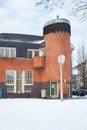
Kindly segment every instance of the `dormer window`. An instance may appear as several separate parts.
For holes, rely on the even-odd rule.
[[[36,56],[39,56],[39,50],[28,49],[27,54],[27,58],[32,58]]]
[[[41,49],[28,49],[27,54],[27,58],[32,58],[38,56],[45,56],[45,52],[46,54],[45,49],[45,48]]]
[[[27,58],[33,58],[33,51],[32,50],[28,50],[27,53]]]
[[[34,56],[39,56],[39,51],[34,51]]]
[[[4,51],[3,49],[0,49],[0,57],[3,57]]]
[[[43,49],[40,50],[40,56],[45,56],[46,55],[46,51],[44,47]]]
[[[0,47],[0,57],[16,57],[16,49],[14,48],[10,48],[6,47],[4,48]]]

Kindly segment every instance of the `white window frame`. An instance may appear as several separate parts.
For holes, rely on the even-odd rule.
[[[31,93],[31,86],[29,85],[25,85],[27,86],[24,86],[24,93]],[[25,91],[25,87],[30,87],[28,88],[30,89]]]
[[[40,55],[40,51],[38,50],[34,50],[34,57],[36,57],[35,54],[35,52],[38,52],[38,57]]]
[[[31,59],[37,56],[35,56],[35,51],[38,51],[39,53],[39,49],[27,49],[27,58]],[[29,58],[28,55],[28,51],[32,51],[32,58]],[[38,54],[38,56],[39,56],[39,55]]]
[[[17,57],[16,56],[16,48],[3,47],[0,47],[1,50],[2,48],[3,52],[3,56],[0,57],[9,57],[9,58],[13,57],[12,55],[11,57],[11,50],[15,50],[14,52],[14,57]],[[5,50],[8,50],[9,52],[9,56],[6,56],[5,54]]]
[[[24,86],[33,85],[33,71],[31,70],[25,70],[24,73]],[[25,72],[27,71],[31,71],[32,73],[32,83],[30,84],[26,84],[25,81]]]
[[[14,84],[13,87],[13,91],[9,91],[7,90],[7,93],[14,93]],[[7,89],[9,86],[10,89],[12,85],[7,85]]]
[[[6,83],[6,78],[5,81],[5,85],[8,86],[14,86],[14,92],[11,93],[29,93],[32,91],[24,92],[24,87],[27,86],[32,86],[33,84],[33,71],[31,70],[22,70],[22,76],[21,74],[22,78],[22,81],[21,92],[16,92],[16,70],[5,70],[8,71],[14,71],[14,83],[10,84]],[[32,83],[30,84],[26,84],[25,81],[25,71],[31,71],[32,73]],[[8,92],[10,93],[12,92]]]
[[[41,57],[46,56],[46,48],[43,48],[39,50],[39,56],[43,56]],[[42,52],[45,51],[44,53]]]
[[[31,70],[25,70],[24,73],[24,83],[23,81],[24,85],[24,93],[31,93],[31,87],[33,84],[33,71]],[[26,80],[25,77],[25,72],[27,71],[32,72],[32,83],[30,84],[26,84],[25,81]],[[25,91],[25,87],[30,87],[30,90]]]
[[[32,51],[32,58],[28,58],[31,59],[33,58],[37,56],[35,56],[35,51],[38,51],[39,53],[38,57],[39,56],[45,56],[46,54],[46,48],[41,48],[43,49],[27,49],[27,59],[28,57],[28,51]],[[45,54],[43,54],[43,51],[45,51]]]
[[[22,84],[22,75],[23,75],[23,71],[19,70],[16,71],[16,93],[21,93],[22,92],[22,86],[23,84]],[[18,86],[18,91],[17,91],[17,86]],[[19,72],[17,73],[17,72]],[[17,75],[17,74],[19,74]]]
[[[14,85],[15,82],[15,72],[14,73],[14,83],[12,84],[10,84],[6,83],[6,78],[5,80],[5,84],[8,85],[12,85],[10,86]],[[13,71],[15,70],[6,70],[6,77],[7,75],[7,71]]]
[[[34,57],[33,50],[32,49],[28,49],[27,52],[27,58],[31,59]],[[32,53],[32,57],[30,58],[28,56],[28,51],[31,51]]]
[[[6,83],[6,78],[5,80],[5,84],[8,88],[9,85],[9,87],[12,86],[13,86],[13,92],[6,92],[9,93],[15,93],[15,79],[16,81],[15,74],[15,70],[7,70],[6,71],[7,74],[7,71],[14,71],[14,83],[12,84],[13,83],[10,84]],[[7,75],[6,76],[7,78]]]

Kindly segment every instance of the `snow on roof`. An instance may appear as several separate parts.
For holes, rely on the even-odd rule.
[[[18,42],[23,43],[21,42],[25,43],[23,42],[27,43],[31,43],[40,44],[44,42],[44,40],[38,40],[30,41],[26,41],[18,39],[6,39],[0,38],[0,41],[6,41],[10,42],[8,41],[13,42]]]
[[[49,21],[44,24],[44,27],[55,23],[65,23],[70,24],[70,22],[66,19],[60,18],[62,19],[58,18],[60,19],[54,19]]]

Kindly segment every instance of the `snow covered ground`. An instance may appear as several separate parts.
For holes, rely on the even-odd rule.
[[[62,103],[60,100],[56,99],[57,100],[38,99],[0,99],[0,130],[87,130],[87,99],[78,99],[64,100]]]

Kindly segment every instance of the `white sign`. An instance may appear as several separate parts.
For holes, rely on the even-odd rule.
[[[59,55],[58,58],[58,62],[60,63],[64,63],[65,61],[65,56],[63,55]]]
[[[75,69],[72,69],[72,74],[76,76],[80,75],[79,74],[79,72],[77,68],[73,68]]]

